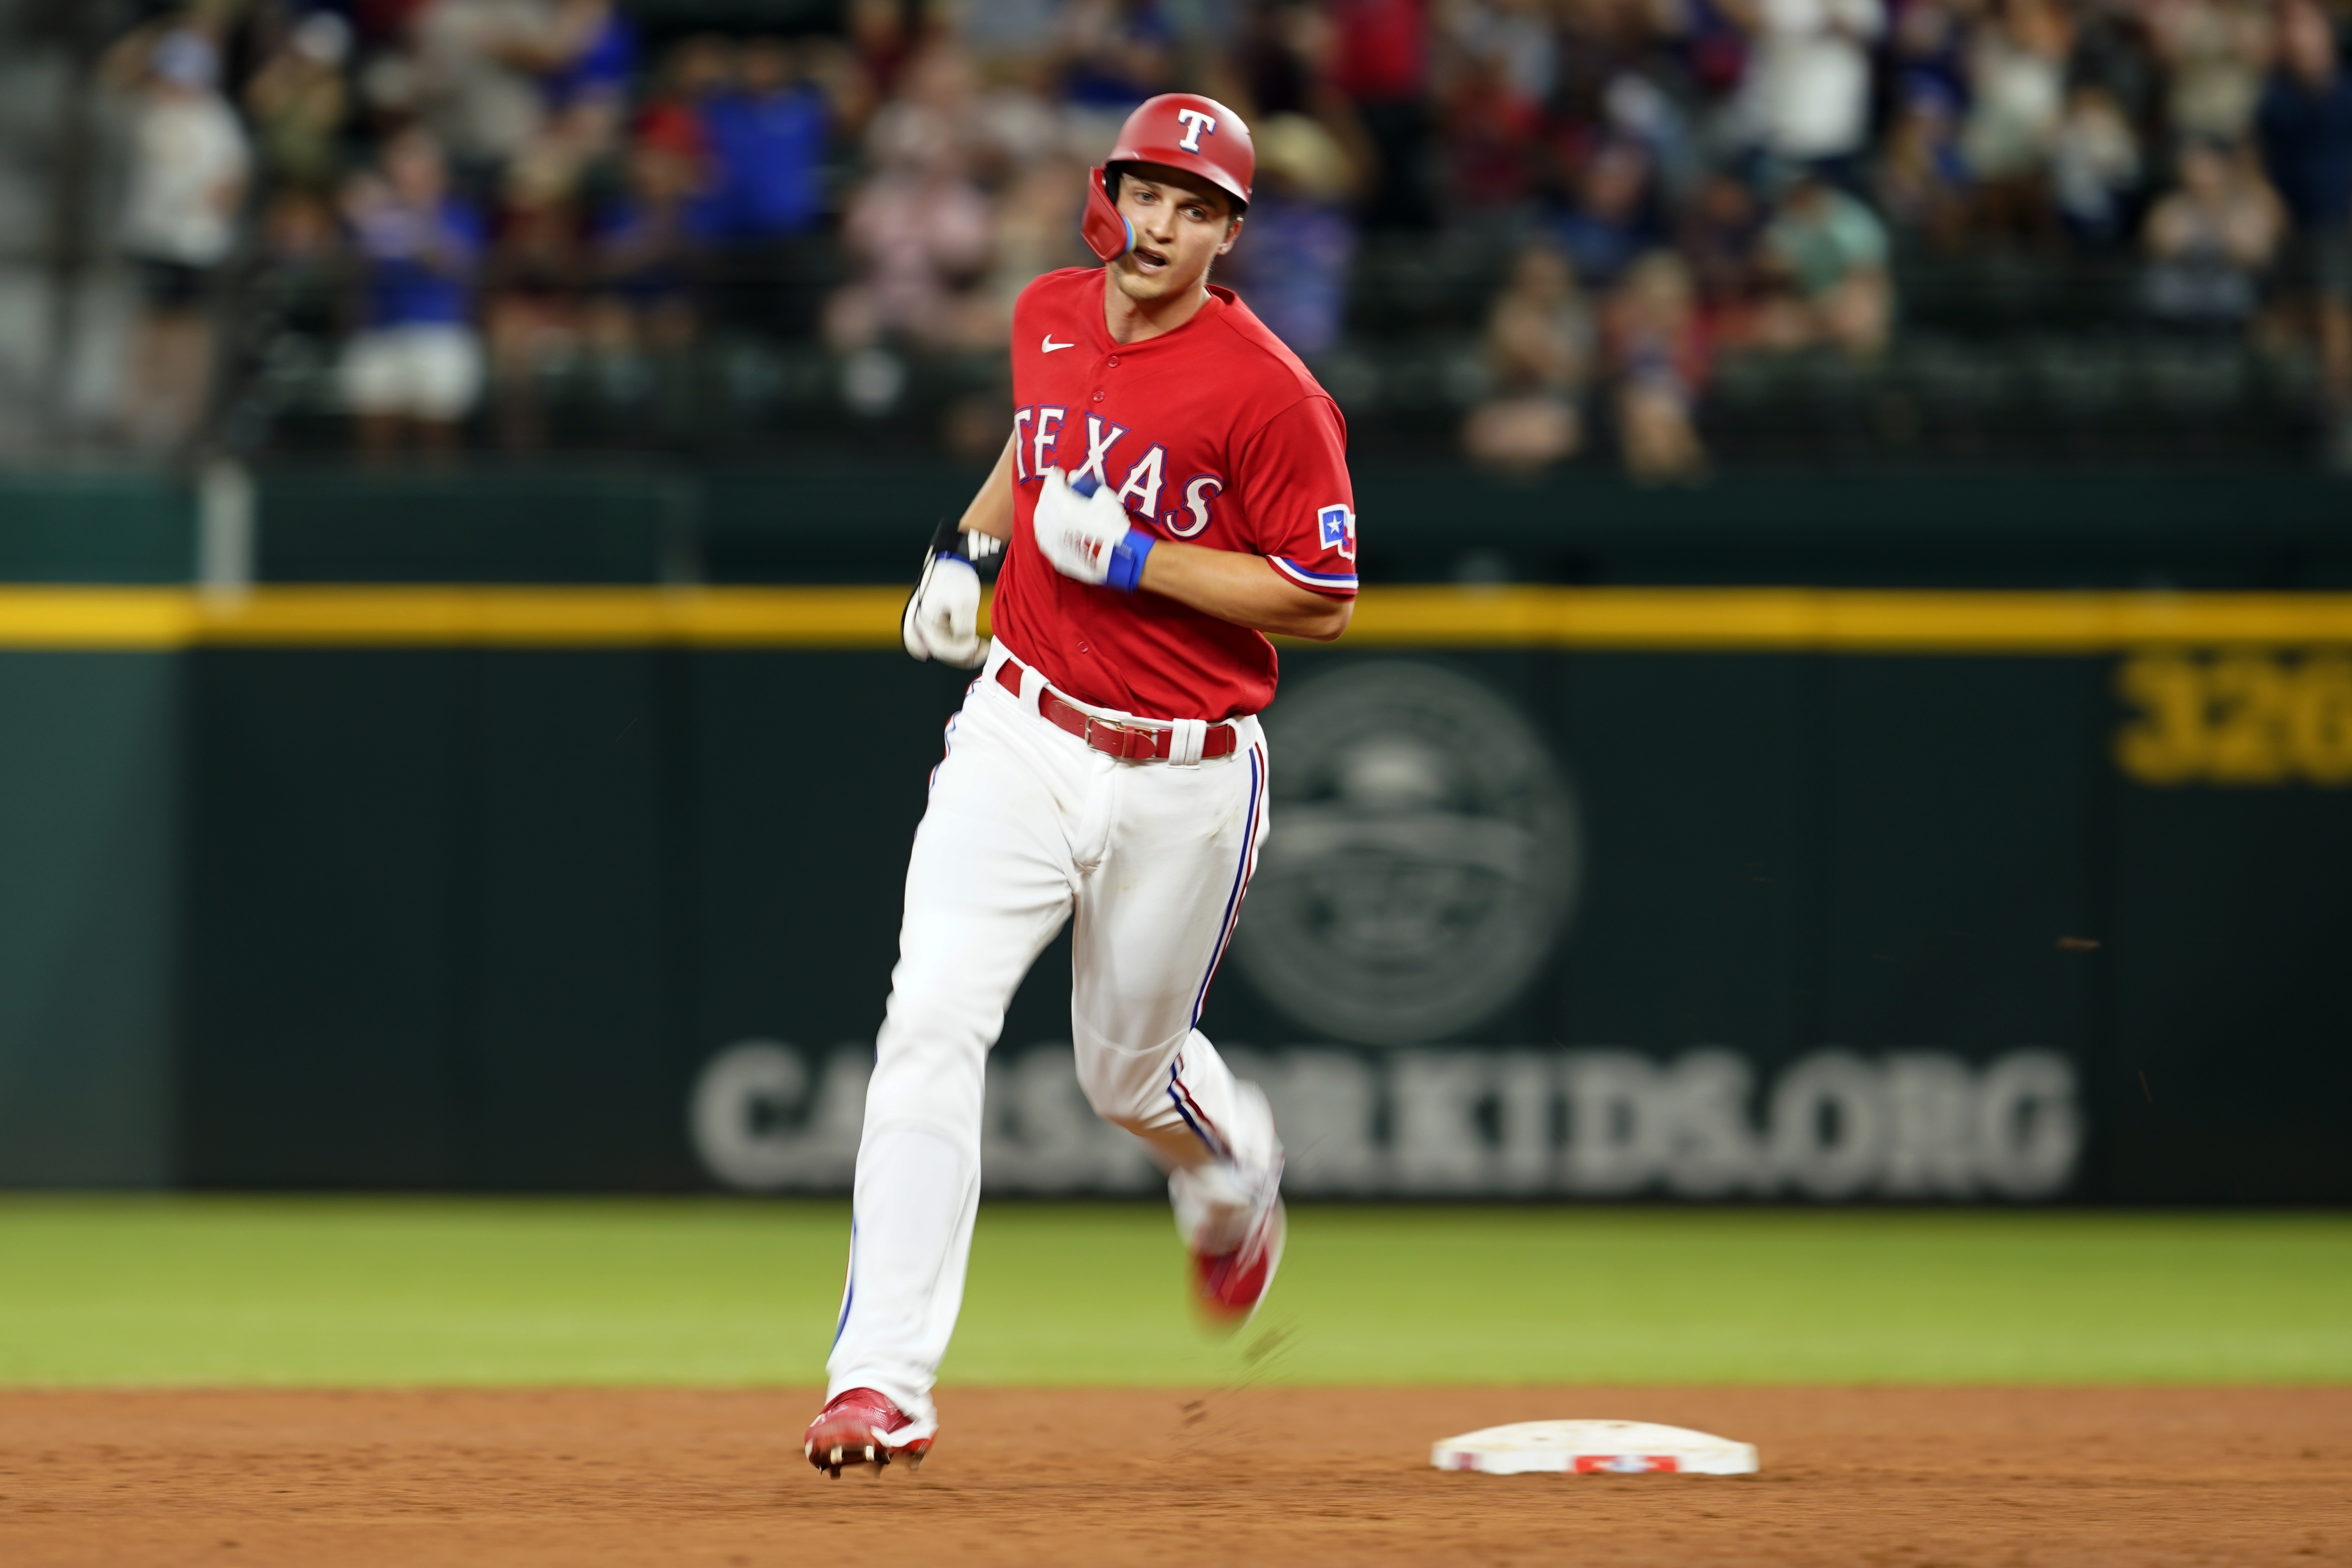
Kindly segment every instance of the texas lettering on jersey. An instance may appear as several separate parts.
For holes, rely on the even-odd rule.
[[[1160,531],[1171,538],[1196,539],[1211,521],[1211,502],[1224,489],[1224,480],[1215,473],[1193,474],[1181,487],[1181,503],[1163,513],[1159,509],[1166,485],[1165,443],[1154,441],[1119,473],[1112,451],[1130,432],[1094,414],[1085,415],[1086,460],[1066,469],[1072,482],[1089,473],[1101,484],[1115,486],[1118,499],[1136,519],[1157,521]],[[1059,431],[1072,412],[1065,407],[1047,405],[1015,410],[1016,483],[1041,477],[1047,468],[1062,467]]]
[[[1278,660],[1265,637],[1148,592],[1129,595],[1060,576],[1036,550],[1030,529],[1042,476],[1049,469],[1092,477],[1117,495],[1135,523],[1168,539],[1266,557],[1272,569],[1308,591],[1343,597],[1356,593],[1356,528],[1341,416],[1308,371],[1231,292],[1220,288],[1184,327],[1138,343],[1118,344],[1106,329],[1098,268],[1050,272],[1032,284],[1016,305],[1013,329],[1015,527],[992,610],[996,637],[1055,686],[1083,701],[1154,718],[1222,719],[1262,710],[1274,696]]]

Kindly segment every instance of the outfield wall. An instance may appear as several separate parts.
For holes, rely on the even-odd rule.
[[[1266,1081],[1287,1126],[1297,1188],[1321,1194],[1894,1200],[2340,1202],[2352,1195],[2337,1111],[2352,1084],[2337,968],[2352,929],[2352,600],[2324,595],[1391,588],[1373,594],[1339,649],[1285,649],[1286,695],[1271,713],[1275,834],[1203,1025]],[[239,599],[166,588],[0,590],[7,881],[0,889],[0,1180],[226,1187],[835,1190],[843,1185],[889,964],[905,850],[961,678],[892,652],[899,590],[263,590]],[[1058,944],[1021,993],[993,1070],[987,1174],[996,1191],[1143,1191],[1151,1173],[1084,1114],[1066,1065],[1066,961]]]
[[[2352,1083],[2334,973],[2352,930],[2346,906],[2352,552],[2341,483],[2298,475],[1747,477],[1655,492],[1575,471],[1528,483],[1377,468],[1362,476],[1367,600],[1339,650],[1290,649],[1274,731],[1276,836],[1205,1019],[1280,1102],[1302,1191],[1845,1199],[2344,1201],[2352,1190],[2333,1108]],[[121,474],[1,479],[0,638],[0,1183],[68,1184],[781,1190],[841,1184],[889,963],[904,849],[960,679],[892,652],[898,579],[923,522],[969,494],[972,474],[847,458],[778,469],[281,470],[197,487]],[[988,1180],[1006,1191],[1140,1190],[1152,1176],[1075,1098],[1058,947],[1022,994],[994,1069]],[[1443,588],[1454,576],[1538,585]]]

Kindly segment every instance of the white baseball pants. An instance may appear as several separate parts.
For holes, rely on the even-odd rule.
[[[1013,992],[1038,954],[1074,914],[1072,1027],[1078,1081],[1097,1114],[1136,1134],[1170,1176],[1181,1232],[1213,1252],[1234,1246],[1279,1179],[1281,1152],[1264,1095],[1234,1076],[1194,1025],[1266,831],[1266,752],[1256,721],[1238,720],[1240,746],[1230,755],[1188,766],[1120,761],[1093,750],[1036,712],[1041,677],[1024,669],[1019,700],[998,683],[999,647],[953,721],[910,858],[898,961],[870,1083],[856,1173],[849,1276],[829,1368],[829,1397],[856,1386],[883,1392],[929,1432],[934,1418],[930,1390],[960,1309],[980,1189],[984,1067]]]

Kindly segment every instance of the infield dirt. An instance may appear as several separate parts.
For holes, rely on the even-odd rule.
[[[2352,1564],[2352,1389],[1305,1389],[1261,1387],[1221,1392],[950,1390],[940,1446],[922,1472],[821,1478],[797,1450],[814,1394],[780,1391],[18,1392],[0,1394],[0,1561],[14,1568],[201,1564],[601,1568],[605,1565],[1211,1563],[1596,1563],[1620,1568],[1741,1564]],[[1765,1468],[1752,1478],[1488,1477],[1426,1468],[1431,1440],[1497,1422],[1572,1416],[1638,1418],[1694,1426],[1756,1442]]]

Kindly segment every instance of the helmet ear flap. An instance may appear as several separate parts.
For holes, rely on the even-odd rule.
[[[1098,166],[1089,172],[1087,205],[1081,226],[1082,237],[1090,250],[1107,263],[1131,249],[1134,240],[1132,227],[1118,209],[1108,190],[1106,168]]]

